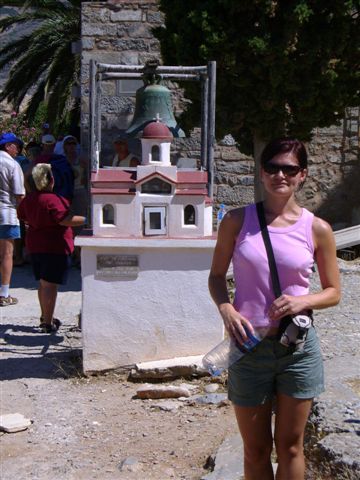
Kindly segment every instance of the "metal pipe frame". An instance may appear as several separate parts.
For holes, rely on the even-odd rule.
[[[208,161],[207,165],[209,182],[208,180],[208,193],[210,198],[213,198],[214,170],[214,156],[215,134],[215,110],[216,88],[216,62],[211,60],[208,64],[209,93],[208,98],[209,103],[208,128],[208,133],[207,137],[208,143],[207,157]]]
[[[111,79],[134,78],[142,78],[144,74],[140,73],[131,73],[123,72],[125,73],[115,72],[110,72],[108,73],[102,73],[102,77],[104,80]],[[161,79],[167,79],[190,80],[194,80],[199,81],[201,77],[199,74],[188,74],[164,73],[159,75]]]
[[[182,73],[188,73],[207,74],[207,66],[157,66],[156,69],[156,73],[171,73],[175,72]],[[98,71],[102,73],[109,72],[142,72],[147,65],[118,65],[110,64],[98,63]]]
[[[207,66],[160,66],[156,67],[155,72],[165,79],[201,81],[201,101],[202,105],[201,116],[201,168],[208,171],[208,196],[213,199],[214,163],[215,121],[216,75],[216,61],[210,61]],[[90,151],[92,171],[97,172],[99,168],[99,151],[101,147],[101,80],[114,80],[124,78],[141,78],[146,65],[119,65],[99,63],[92,59],[90,61],[90,96],[89,100],[90,116],[89,124],[90,130]]]
[[[201,167],[203,170],[207,170],[208,148],[207,134],[208,130],[208,116],[209,104],[208,100],[209,88],[209,79],[207,75],[203,75],[201,81],[201,94],[202,98],[201,103]]]

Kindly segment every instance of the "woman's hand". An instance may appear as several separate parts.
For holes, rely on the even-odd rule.
[[[278,320],[283,317],[287,315],[295,315],[305,310],[309,310],[309,306],[306,301],[306,296],[292,296],[283,294],[274,301],[271,306],[268,314],[270,319],[274,321]]]
[[[219,310],[223,320],[225,328],[231,338],[237,341],[240,345],[247,341],[248,339],[244,326],[251,334],[255,333],[253,328],[249,321],[235,310],[231,303],[227,303],[219,306]]]

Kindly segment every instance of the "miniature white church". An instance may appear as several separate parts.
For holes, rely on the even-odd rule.
[[[158,119],[144,127],[142,138],[142,162],[135,168],[102,168],[92,173],[91,187],[93,235],[76,237],[75,244],[81,247],[83,370],[87,373],[125,367],[138,363],[183,358],[188,362],[194,362],[222,339],[224,331],[222,322],[208,291],[207,283],[215,241],[212,231],[212,204],[207,192],[207,173],[194,169],[179,169],[170,163],[171,131]]]
[[[142,161],[138,167],[101,169],[91,175],[91,190],[93,206],[93,232],[95,236],[112,237],[141,237],[154,236],[172,238],[198,238],[212,235],[212,203],[207,193],[207,172],[193,169],[179,169],[170,163],[170,150],[173,137],[168,127],[157,119],[144,128],[141,140],[142,152]]]

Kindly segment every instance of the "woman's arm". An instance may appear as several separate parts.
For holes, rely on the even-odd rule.
[[[66,226],[75,227],[85,225],[86,221],[86,217],[77,215],[74,215],[71,213],[66,217],[60,222],[59,221],[59,225]]]
[[[221,314],[226,329],[231,337],[242,343],[247,340],[247,335],[243,328],[244,324],[253,334],[253,329],[250,323],[236,311],[229,299],[226,276],[232,257],[237,236],[241,228],[243,221],[244,213],[243,209],[235,209],[227,213],[221,222],[209,277],[209,287],[210,293]]]
[[[330,225],[322,219],[315,217],[313,224],[313,235],[315,246],[315,257],[318,269],[321,284],[323,291],[311,295],[311,308],[317,309],[321,309],[333,306],[339,303],[341,296],[341,292],[340,277],[336,253],[336,245],[334,235]]]
[[[322,290],[318,292],[295,297],[287,295],[283,295],[274,301],[269,312],[270,318],[277,320],[285,314],[296,314],[306,310],[318,309],[322,309],[333,306],[339,303],[341,296],[340,276],[337,262],[335,238],[330,226],[326,221],[314,216],[313,226],[312,230],[315,250],[314,254],[318,269]],[[281,312],[282,308],[286,309]]]

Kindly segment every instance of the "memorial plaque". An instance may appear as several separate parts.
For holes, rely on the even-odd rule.
[[[104,277],[127,277],[136,278],[139,272],[139,268],[138,255],[128,255],[106,254],[97,254],[97,264],[96,275]]]

